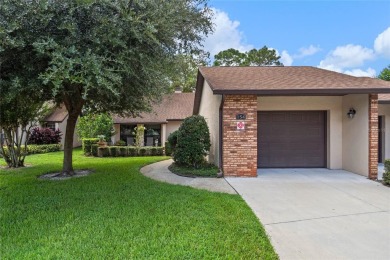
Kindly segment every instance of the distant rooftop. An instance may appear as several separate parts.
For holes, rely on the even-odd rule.
[[[113,115],[114,123],[119,124],[125,124],[148,123],[165,123],[168,121],[176,121],[185,119],[187,117],[192,115],[192,113],[194,102],[195,93],[175,93],[171,94],[165,95],[162,99],[161,103],[156,103],[152,108],[152,112],[148,113],[142,113],[138,118],[114,116]]]
[[[44,121],[47,122],[63,122],[68,115],[68,113],[66,109],[65,105],[61,105],[63,106],[54,109],[49,115],[45,117]]]

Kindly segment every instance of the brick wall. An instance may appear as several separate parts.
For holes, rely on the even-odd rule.
[[[378,94],[370,94],[369,97],[369,172],[368,177],[371,179],[377,179],[378,171]]]
[[[226,95],[225,98],[223,108],[223,131],[222,135],[223,141],[222,153],[223,157],[222,167],[225,176],[256,177],[257,175],[257,95]],[[237,122],[241,122],[239,121],[245,122],[245,130],[237,130]],[[246,120],[236,120],[236,114],[246,114]]]

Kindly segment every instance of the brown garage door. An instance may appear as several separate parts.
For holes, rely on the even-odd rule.
[[[258,168],[264,168],[301,167],[326,167],[325,136],[325,111],[266,111],[262,112],[258,112]]]

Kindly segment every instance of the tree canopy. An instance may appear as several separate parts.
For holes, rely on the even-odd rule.
[[[214,61],[213,65],[216,66],[284,66],[280,61],[281,57],[277,55],[275,49],[269,49],[266,45],[260,49],[253,49],[247,52],[241,52],[235,49],[228,49],[220,52],[214,56]]]
[[[172,82],[171,86],[173,90],[179,89],[185,92],[194,92],[196,84],[198,67],[201,66],[206,66],[208,63],[208,53],[202,53],[204,52],[195,55],[193,54],[180,54],[176,55],[176,58],[172,67],[173,68],[172,73]]]
[[[115,131],[113,126],[114,122],[111,116],[107,113],[93,114],[89,113],[80,117],[77,123],[76,127],[76,131],[80,139],[87,138],[96,138],[100,135],[104,135],[106,141],[110,141],[111,136],[115,134]]]
[[[390,65],[388,65],[388,67],[383,69],[378,76],[378,78],[386,81],[390,81]]]
[[[12,82],[24,71],[37,65],[40,70],[34,69],[30,79],[41,83],[36,85],[35,91],[43,94],[42,98],[53,101],[57,104],[64,103],[69,114],[65,137],[63,174],[73,174],[72,159],[72,147],[75,124],[83,108],[93,112],[111,112],[119,114],[138,115],[141,111],[148,110],[152,102],[159,98],[170,87],[169,68],[177,53],[189,53],[199,51],[202,38],[212,30],[211,18],[212,12],[207,6],[207,0],[174,0],[170,1],[158,0],[96,0],[92,1],[68,0],[45,0],[25,1],[3,0],[0,6],[0,26],[1,44],[0,55],[11,52],[16,53],[14,58],[1,62],[1,66],[13,67],[19,52],[31,55],[32,59],[27,57],[11,77]],[[20,88],[25,88],[26,84],[20,84]]]

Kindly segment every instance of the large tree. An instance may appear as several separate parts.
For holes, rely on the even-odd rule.
[[[67,0],[3,0],[0,9],[1,33],[12,40],[19,39],[25,43],[23,48],[40,57],[39,62],[47,63],[46,69],[39,75],[44,85],[35,91],[39,91],[49,87],[47,99],[59,104],[64,103],[69,114],[65,136],[63,169],[62,174],[73,175],[72,154],[73,136],[77,119],[84,107],[92,112],[111,112],[123,115],[138,115],[141,111],[148,110],[151,104],[167,90],[170,82],[168,68],[177,53],[186,53],[198,51],[203,36],[208,34],[213,26],[210,20],[211,12],[204,0]],[[1,49],[2,52],[13,51],[8,49]]]
[[[0,145],[0,152],[9,167],[20,167],[24,166],[24,160],[27,153],[27,144],[29,137],[31,127],[37,122],[44,111],[43,102],[46,98],[48,90],[42,84],[39,75],[44,72],[48,65],[48,60],[41,56],[39,53],[32,51],[33,46],[27,42],[37,38],[44,32],[44,28],[34,24],[34,13],[23,13],[24,19],[25,20],[21,21],[11,15],[17,12],[14,8],[21,1],[15,1],[12,4],[3,0],[0,5],[0,132],[1,136]],[[13,33],[23,26],[29,30],[24,30],[23,34],[17,33]],[[30,30],[28,26],[34,26],[35,30]]]
[[[204,52],[202,52],[195,54],[178,54],[175,59],[171,67],[172,68],[171,75],[172,73],[171,80],[172,82],[170,87],[174,90],[179,89],[185,92],[192,92],[195,90],[197,74],[199,66],[205,66],[208,64],[209,54]]]
[[[247,52],[241,52],[235,49],[228,49],[220,52],[214,56],[214,61],[213,65],[216,66],[284,66],[280,61],[281,57],[277,55],[275,50],[271,49],[265,46],[260,49],[253,49]]]
[[[378,76],[378,78],[386,81],[390,81],[390,65],[388,65],[388,67],[383,69]]]

